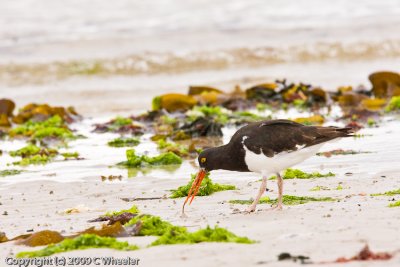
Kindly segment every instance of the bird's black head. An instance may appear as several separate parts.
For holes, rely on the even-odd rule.
[[[208,172],[213,170],[220,169],[220,162],[221,156],[219,152],[218,147],[214,147],[216,148],[209,148],[203,151],[199,154],[198,160],[200,168],[201,168]]]

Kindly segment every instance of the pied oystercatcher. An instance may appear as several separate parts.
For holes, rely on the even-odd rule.
[[[191,203],[199,190],[201,183],[207,172],[220,169],[224,170],[244,172],[254,172],[262,174],[262,182],[259,190],[253,202],[246,211],[253,212],[267,186],[267,178],[274,173],[277,177],[278,189],[278,205],[274,208],[282,209],[282,202],[283,180],[279,173],[292,166],[302,162],[315,154],[326,143],[339,138],[352,136],[353,129],[351,128],[308,126],[288,120],[270,120],[251,123],[239,129],[232,137],[228,144],[204,150],[198,157],[200,169],[193,183],[183,206],[182,212],[189,199]]]

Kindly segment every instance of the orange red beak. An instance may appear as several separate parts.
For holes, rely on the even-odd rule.
[[[188,202],[190,198],[190,202],[189,203],[190,205],[197,194],[200,188],[202,182],[207,172],[203,169],[200,169],[200,170],[197,175],[191,186],[190,191],[189,189],[188,195],[183,205],[182,212],[182,213],[184,212],[184,208],[187,202]]]

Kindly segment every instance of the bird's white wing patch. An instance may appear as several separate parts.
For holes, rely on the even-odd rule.
[[[276,154],[272,157],[268,157],[262,153],[258,154],[251,151],[244,145],[243,146],[245,150],[245,162],[249,170],[253,172],[274,174],[275,173],[280,172],[286,169],[302,162],[308,158],[316,154],[320,148],[324,145],[324,143],[309,147],[304,147],[294,151],[287,152],[283,152]]]

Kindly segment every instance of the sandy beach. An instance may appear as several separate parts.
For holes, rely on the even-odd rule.
[[[127,208],[134,204],[143,212],[156,215],[175,224],[185,226],[191,231],[208,225],[225,227],[237,234],[256,240],[256,244],[245,245],[233,244],[219,244],[179,245],[145,248],[156,238],[148,237],[121,238],[144,247],[138,251],[124,252],[102,249],[67,252],[62,256],[111,256],[120,257],[131,256],[140,259],[141,266],[172,266],[203,265],[218,266],[232,264],[251,266],[276,266],[277,254],[288,252],[294,255],[307,255],[315,262],[332,261],[339,257],[352,257],[367,243],[375,251],[397,251],[400,246],[398,224],[400,219],[397,209],[387,207],[393,197],[381,196],[373,197],[369,194],[385,192],[399,187],[398,174],[400,170],[396,163],[400,160],[398,153],[399,145],[394,142],[389,144],[383,140],[395,140],[400,131],[397,121],[390,120],[382,123],[380,127],[362,130],[362,134],[373,135],[357,139],[349,138],[323,147],[323,151],[339,148],[372,151],[368,154],[335,156],[328,158],[315,156],[296,167],[306,171],[334,172],[336,177],[301,180],[297,179],[285,181],[285,193],[290,195],[327,196],[335,198],[336,202],[318,202],[286,207],[281,212],[268,210],[269,205],[259,204],[256,214],[236,214],[237,209],[244,210],[247,206],[230,204],[228,200],[253,198],[260,184],[258,174],[217,171],[211,175],[214,181],[236,185],[238,190],[215,193],[207,197],[198,197],[187,210],[188,218],[183,219],[179,217],[183,199],[168,199],[125,202],[120,198],[147,197],[162,197],[170,194],[170,190],[186,183],[190,174],[196,171],[189,163],[172,173],[157,171],[129,178],[126,170],[107,167],[124,159],[124,149],[109,148],[103,143],[107,136],[96,140],[83,140],[71,142],[71,149],[80,147],[81,156],[88,159],[82,161],[56,162],[47,166],[32,168],[26,173],[1,179],[1,228],[10,237],[23,234],[30,230],[37,231],[47,229],[56,230],[68,235],[98,224],[86,222],[108,211]],[[1,259],[5,258],[30,249],[10,242],[1,244]],[[123,180],[102,182],[99,175],[123,175]],[[372,266],[397,266],[400,260],[397,256],[389,262],[375,262]],[[343,190],[335,190],[310,192],[316,185],[334,189],[341,183]],[[276,196],[277,189],[275,181],[268,181],[268,188],[273,190],[266,195]],[[79,213],[65,214],[64,210],[78,208]],[[284,262],[279,266],[295,266],[299,263]],[[143,144],[143,149],[152,151],[149,144]],[[356,261],[345,266],[361,266]]]

